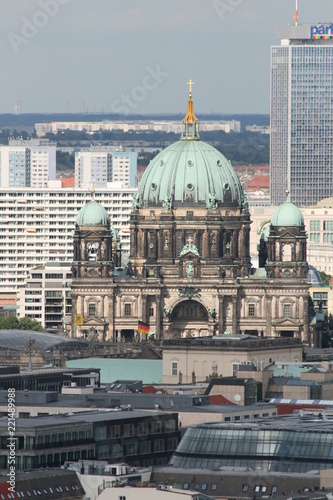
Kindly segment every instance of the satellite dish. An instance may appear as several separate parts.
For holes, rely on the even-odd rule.
[[[241,398],[242,397],[238,394],[235,394],[234,399],[237,404],[240,402]]]

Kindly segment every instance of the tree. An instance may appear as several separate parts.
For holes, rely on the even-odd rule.
[[[331,278],[331,276],[326,274],[324,271],[319,271],[319,274],[322,280],[324,285],[329,285],[329,282]]]
[[[6,318],[0,318],[0,330],[4,330],[4,329],[8,330],[19,329],[23,330],[40,331],[44,331],[43,326],[38,322],[28,317],[24,317],[19,319],[15,316],[13,316]]]
[[[330,315],[325,315],[324,320],[322,323],[322,330],[321,328],[322,334],[322,348],[323,348],[331,347],[333,332],[333,314],[328,314]]]

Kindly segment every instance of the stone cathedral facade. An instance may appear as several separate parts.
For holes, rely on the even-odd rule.
[[[72,337],[87,337],[90,331],[98,334],[99,340],[130,341],[138,337],[138,320],[148,324],[156,339],[212,336],[219,334],[248,334],[264,337],[297,337],[310,344],[309,324],[308,269],[306,257],[306,234],[302,215],[298,208],[288,201],[276,209],[269,226],[262,234],[259,247],[259,269],[252,269],[249,251],[250,226],[251,222],[247,202],[238,178],[229,161],[217,150],[200,139],[197,119],[193,110],[193,100],[190,92],[187,113],[183,121],[183,131],[180,140],[163,150],[147,167],[134,198],[130,222],[131,247],[128,267],[121,267],[120,241],[105,209],[92,198],[79,212],[75,229],[72,292],[73,315],[72,322]]]

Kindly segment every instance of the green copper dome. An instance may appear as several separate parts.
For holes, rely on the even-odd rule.
[[[219,205],[245,207],[246,201],[240,182],[230,162],[216,149],[210,145],[200,140],[198,129],[198,121],[193,110],[192,94],[190,93],[187,113],[182,123],[183,131],[181,140],[171,145],[162,151],[154,158],[145,171],[140,183],[138,192],[135,202],[136,208],[148,206],[162,206],[169,209],[173,206],[182,206],[200,204],[215,210]]]
[[[208,205],[213,197],[216,202],[235,204],[242,206],[244,198],[242,187],[236,174],[231,164],[220,152],[210,145],[200,140],[186,140],[182,139],[166,148],[154,158],[147,168],[140,182],[138,196],[140,206],[161,205],[168,197],[172,197],[172,204],[192,202]]]
[[[289,201],[287,201],[278,207],[277,207],[272,216],[271,221],[272,226],[300,226],[304,225],[304,220],[303,216],[301,212],[294,204]]]
[[[77,225],[82,226],[110,226],[110,221],[109,216],[105,208],[104,208],[92,198],[86,205],[81,208],[77,216],[76,221]]]

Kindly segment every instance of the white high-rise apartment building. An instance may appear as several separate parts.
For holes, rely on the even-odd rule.
[[[125,187],[136,187],[137,179],[137,152],[114,151],[115,147],[103,147],[103,150],[98,150],[95,146],[88,151],[80,151],[75,153],[75,186],[80,187],[85,187],[94,186],[94,188],[102,188],[106,186],[108,182],[119,182]]]
[[[8,146],[0,146],[0,184],[2,188],[13,187],[36,187],[40,188],[47,187],[48,181],[56,179],[56,143],[40,139],[33,139],[29,140],[10,140]]]
[[[133,131],[160,131],[177,133],[181,134],[182,130],[182,126],[179,120],[137,120],[135,121],[114,121],[92,122],[65,122],[35,123],[36,132],[38,137],[42,137],[48,133],[52,133],[56,134],[60,131],[68,130],[77,131],[85,131],[90,134],[100,131],[123,130],[124,132]],[[239,133],[241,129],[240,121],[204,120],[200,122],[200,131],[223,131],[226,133],[234,132]]]
[[[18,290],[24,283],[30,269],[46,262],[73,262],[73,234],[77,214],[82,206],[91,199],[90,189],[80,188],[61,188],[61,181],[52,181],[47,188],[18,188],[8,187],[0,190],[0,292],[6,292]],[[109,214],[112,225],[119,233],[124,253],[129,252],[130,241],[129,224],[129,216],[132,209],[132,198],[137,189],[123,188],[116,184],[95,191],[95,199],[105,207]]]
[[[126,187],[136,187],[137,183],[137,153],[133,152],[127,152],[116,152],[112,153],[112,180],[115,182],[120,182]]]
[[[94,186],[94,188],[106,187],[107,183],[112,181],[112,155],[110,152],[92,151],[80,151],[75,153],[75,186],[79,187],[88,186]]]
[[[290,200],[297,205],[315,205],[319,200],[333,196],[333,24],[321,24],[315,25],[304,25],[280,27],[278,33],[282,45],[271,47],[271,150],[270,154],[271,184],[271,205],[278,205],[286,201],[285,190],[290,189]]]
[[[26,286],[20,290],[19,313],[19,317],[28,317],[39,322],[48,332],[57,332],[59,327],[63,327],[71,322],[71,292],[70,287],[72,278],[71,267],[71,263],[67,262],[48,262],[31,270],[26,281]]]

